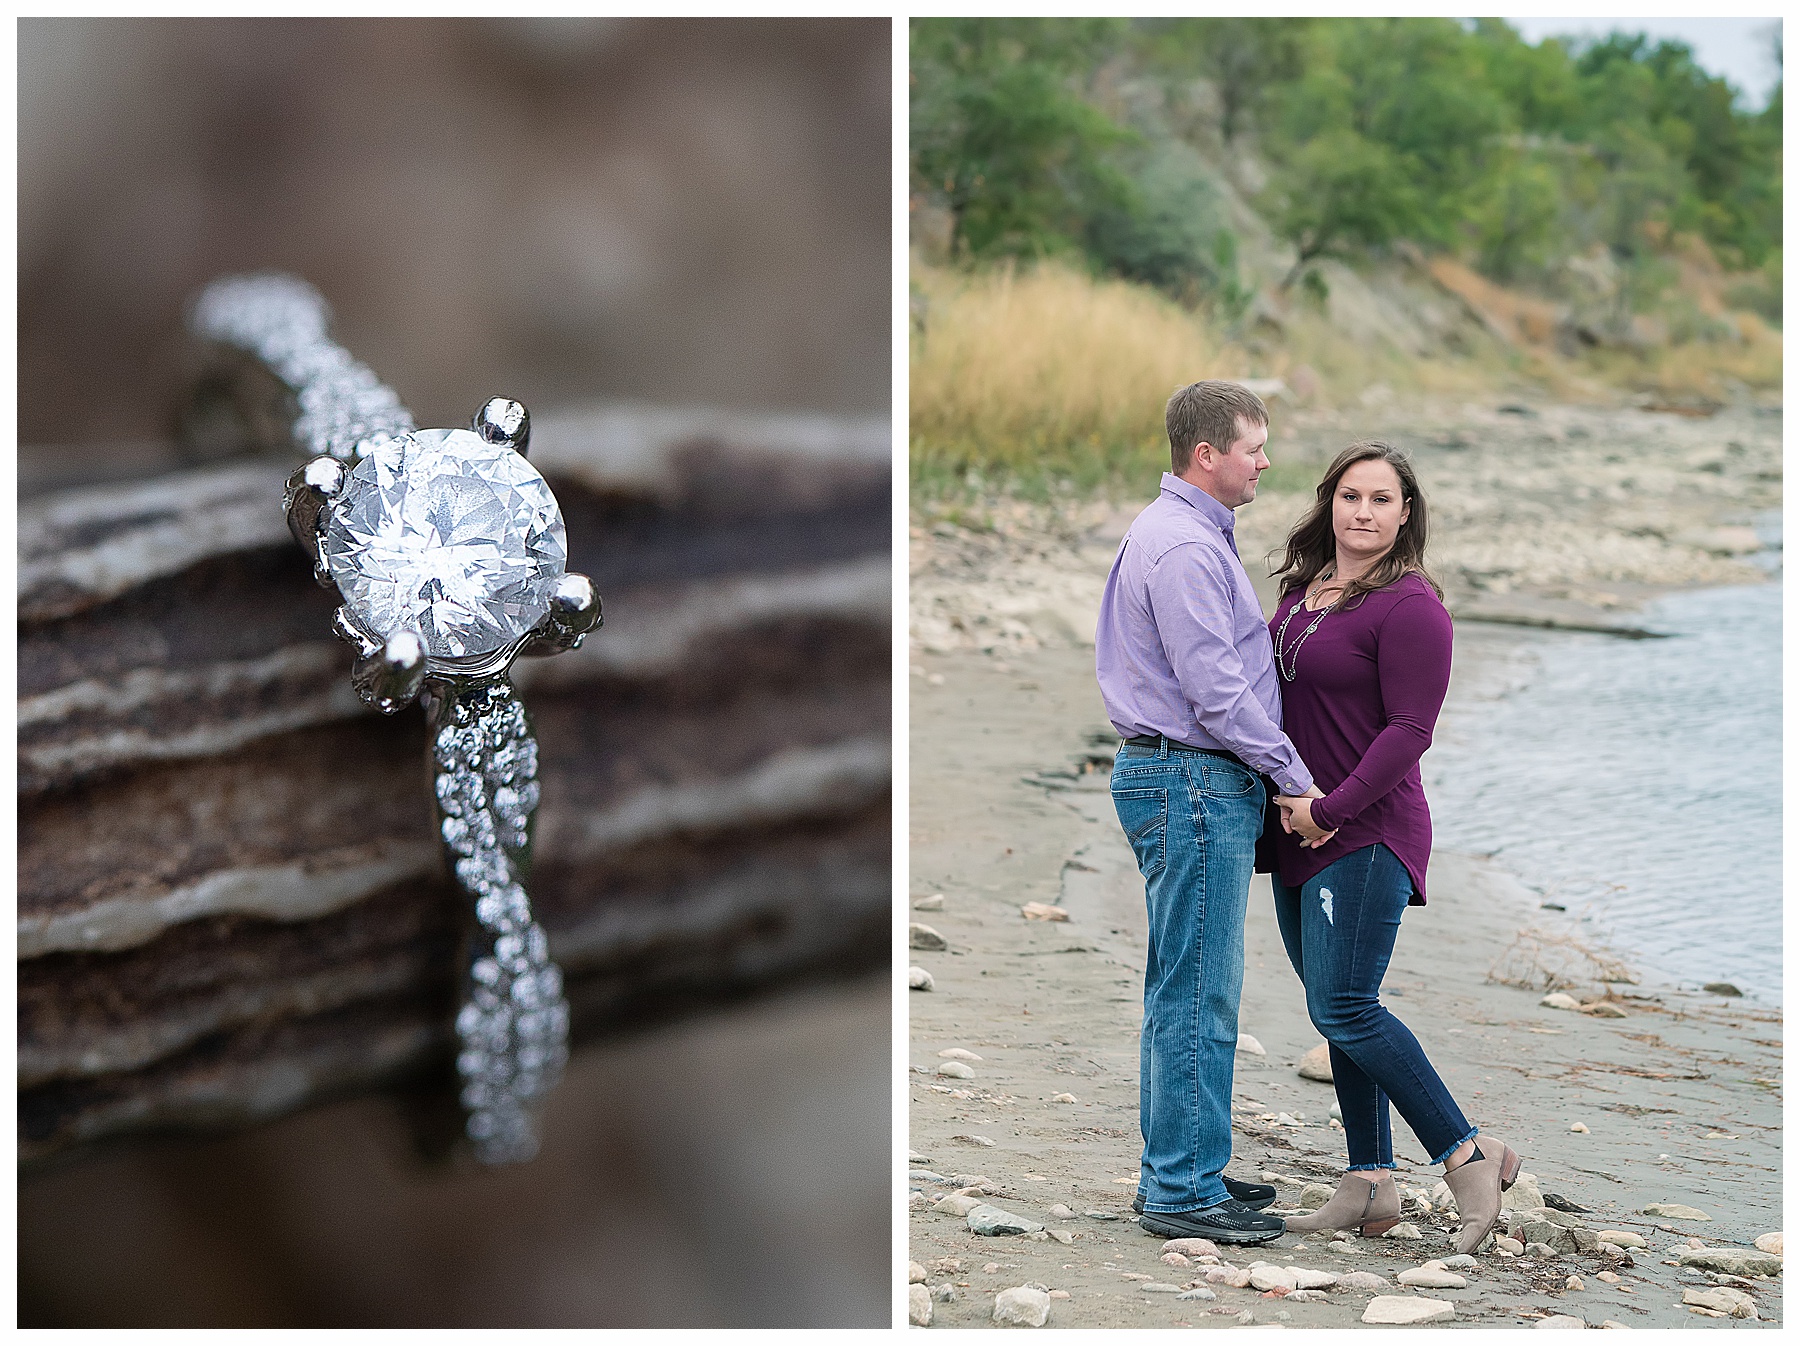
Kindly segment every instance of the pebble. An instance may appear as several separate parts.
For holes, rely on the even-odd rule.
[[[979,1055],[961,1047],[950,1047],[937,1052],[940,1058],[957,1060],[967,1062],[976,1062],[985,1059]]]
[[[1284,1111],[1277,1114],[1276,1121],[1277,1125],[1290,1126],[1297,1126],[1301,1125],[1300,1121],[1288,1113]]]
[[[1611,1284],[1617,1284],[1621,1283],[1622,1279],[1618,1274],[1609,1270],[1604,1270],[1596,1273],[1596,1279],[1604,1283]]]
[[[1186,1267],[1191,1265],[1190,1259],[1178,1252],[1170,1251],[1162,1254],[1159,1260],[1165,1264],[1174,1267]]]
[[[1541,1209],[1545,1205],[1535,1175],[1521,1170],[1512,1188],[1502,1194],[1502,1209],[1522,1211]]]
[[[1603,1321],[1599,1326],[1603,1329],[1628,1329],[1628,1325],[1616,1320],[1608,1319]]]
[[[1556,1258],[1559,1254],[1557,1249],[1549,1245],[1539,1242],[1528,1242],[1525,1246],[1525,1253],[1532,1256],[1547,1260]]]
[[[1208,1284],[1220,1284],[1235,1288],[1245,1288],[1251,1284],[1251,1273],[1247,1270],[1221,1266],[1208,1268],[1204,1278]]]
[[[908,1158],[909,1164],[916,1165],[925,1165],[931,1162],[929,1157],[916,1151],[909,1150]]]
[[[1139,1286],[1140,1290],[1146,1293],[1163,1293],[1180,1295],[1181,1287],[1170,1283],[1152,1281],[1143,1283]]]
[[[1266,1050],[1257,1038],[1246,1033],[1239,1033],[1236,1050],[1260,1056],[1266,1056]]]
[[[976,1077],[976,1072],[965,1062],[956,1060],[942,1062],[936,1069],[937,1076],[959,1079],[972,1079]]]
[[[944,893],[936,893],[916,900],[913,904],[913,909],[920,911],[935,911],[944,909],[945,897]]]
[[[1603,1000],[1580,1005],[1579,1011],[1590,1016],[1617,1019],[1624,1019],[1628,1017],[1627,1011],[1612,1002]]]
[[[1216,1300],[1217,1296],[1216,1291],[1204,1286],[1200,1286],[1180,1293],[1176,1298],[1184,1300]]]
[[[1184,1237],[1166,1240],[1161,1247],[1164,1253],[1176,1253],[1192,1258],[1220,1256],[1220,1250],[1212,1240],[1196,1237]]]
[[[1050,1207],[1048,1213],[1052,1219],[1062,1220],[1069,1220],[1075,1218],[1075,1212],[1065,1205],[1060,1203]]]
[[[1540,1319],[1536,1324],[1536,1329],[1586,1329],[1585,1320],[1577,1316],[1559,1314]]]
[[[1743,994],[1740,988],[1729,982],[1710,982],[1703,985],[1703,991],[1727,997],[1739,997]]]
[[[1469,1254],[1455,1254],[1440,1260],[1439,1264],[1452,1270],[1474,1270],[1478,1268],[1479,1264],[1476,1258]]]
[[[1602,1242],[1611,1243],[1622,1248],[1644,1249],[1649,1246],[1643,1237],[1633,1232],[1614,1230],[1603,1230],[1598,1232],[1598,1237]]]
[[[928,1169],[911,1169],[909,1173],[909,1181],[924,1182],[942,1186],[949,1184],[949,1179],[942,1175]]]
[[[1759,1250],[1779,1257],[1783,1255],[1783,1234],[1779,1232],[1770,1232],[1757,1237],[1754,1242],[1754,1246]]]
[[[1585,1284],[1580,1276],[1575,1274],[1570,1274],[1565,1281],[1565,1289],[1569,1291],[1581,1291],[1586,1289]]]
[[[951,1140],[983,1147],[993,1147],[995,1143],[991,1138],[975,1134],[958,1134],[952,1136]],[[962,1063],[945,1063],[949,1065]]]
[[[1707,1308],[1734,1318],[1745,1319],[1754,1319],[1758,1318],[1753,1298],[1744,1292],[1730,1287],[1719,1286],[1704,1290],[1692,1288],[1684,1289],[1682,1304]]]
[[[1049,1229],[1047,1232],[1050,1238],[1060,1244],[1069,1245],[1074,1241],[1074,1236],[1070,1231],[1059,1229]]]
[[[1284,1297],[1290,1302],[1328,1302],[1328,1297],[1322,1290],[1296,1289]]]
[[[1577,1121],[1570,1126],[1571,1133],[1582,1134],[1589,1134],[1589,1129],[1585,1123]]]
[[[1573,997],[1563,992],[1553,992],[1544,996],[1539,1002],[1540,1007],[1562,1010],[1580,1010],[1580,1002]]]
[[[1078,1102],[1077,1098],[1069,1093],[1066,1092],[1057,1094],[1052,1097],[1051,1102],[1057,1104],[1073,1104]]]
[[[1335,1191],[1334,1187],[1321,1183],[1308,1183],[1301,1191],[1298,1200],[1300,1206],[1309,1210],[1321,1208],[1328,1202]]]
[[[933,1301],[945,1303],[955,1302],[958,1297],[955,1287],[947,1281],[930,1288]]]
[[[1687,1249],[1676,1256],[1679,1264],[1738,1275],[1779,1275],[1782,1269],[1782,1259],[1766,1252],[1724,1248]]]
[[[909,925],[909,943],[911,948],[926,950],[944,950],[948,948],[948,941],[942,934],[932,927],[924,923],[914,922]]]
[[[1327,1083],[1333,1083],[1328,1044],[1320,1043],[1303,1055],[1298,1064],[1298,1073],[1302,1078]]]
[[[1380,1275],[1367,1271],[1357,1270],[1340,1275],[1337,1279],[1337,1287],[1355,1290],[1380,1290],[1388,1288],[1390,1283]]]
[[[923,1192],[915,1190],[909,1192],[907,1204],[909,1209],[925,1207],[928,1200]]]
[[[1403,1222],[1395,1225],[1383,1234],[1382,1238],[1404,1240],[1419,1240],[1424,1237],[1417,1226],[1409,1222]]]
[[[1121,1217],[1115,1213],[1099,1210],[1089,1210],[1084,1213],[1086,1218],[1106,1222],[1117,1222]]]
[[[1495,1238],[1494,1245],[1496,1251],[1511,1256],[1518,1256],[1523,1254],[1525,1250],[1522,1242],[1507,1236],[1499,1236]]]
[[[1134,1282],[1147,1282],[1152,1281],[1154,1277],[1145,1273],[1126,1271],[1121,1271],[1120,1274],[1123,1279]]]
[[[996,1297],[992,1317],[994,1322],[1003,1326],[1042,1327],[1048,1319],[1051,1304],[1050,1293],[1028,1286],[1021,1286],[1001,1291]]]
[[[1404,1270],[1398,1273],[1395,1279],[1401,1285],[1410,1287],[1443,1289],[1456,1288],[1466,1288],[1468,1283],[1465,1277],[1446,1269],[1419,1267]]]
[[[931,1325],[933,1314],[933,1303],[931,1292],[922,1284],[915,1283],[908,1286],[908,1319],[910,1326],[927,1327]]]
[[[971,1231],[978,1235],[997,1236],[1032,1233],[1044,1230],[1043,1224],[987,1204],[978,1204],[966,1213],[965,1219]]]
[[[1249,1325],[1255,1321],[1254,1313],[1250,1310],[1246,1309],[1239,1312],[1236,1316],[1235,1321],[1240,1325]]]
[[[962,1217],[975,1208],[983,1204],[977,1197],[961,1194],[950,1194],[941,1198],[932,1206],[932,1210]]]
[[[1264,1264],[1251,1267],[1249,1273],[1249,1282],[1251,1287],[1261,1292],[1279,1288],[1291,1290],[1297,1288],[1297,1279],[1294,1269]]]
[[[1037,901],[1034,901],[1023,905],[1020,909],[1025,919],[1052,922],[1065,922],[1070,919],[1068,911],[1062,907]]]
[[[1053,1289],[1047,1292],[1051,1300],[1066,1300],[1072,1298],[1069,1291],[1058,1289]]]
[[[924,1282],[927,1274],[923,1265],[916,1262],[908,1262],[908,1284],[920,1284]]]
[[[1454,1305],[1450,1302],[1421,1296],[1396,1296],[1380,1295],[1370,1300],[1363,1313],[1361,1321],[1368,1324],[1393,1325],[1408,1325],[1455,1319]]]
[[[1699,1209],[1678,1203],[1659,1202],[1650,1204],[1640,1209],[1640,1214],[1668,1219],[1699,1221],[1711,1221],[1712,1217]]]
[[[934,987],[934,979],[929,972],[919,966],[911,966],[908,970],[908,984],[910,989],[925,991],[932,991]]]

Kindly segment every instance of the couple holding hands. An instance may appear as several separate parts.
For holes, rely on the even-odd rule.
[[[1379,440],[1355,443],[1336,457],[1287,542],[1276,614],[1266,622],[1234,543],[1233,511],[1252,500],[1267,460],[1268,414],[1260,399],[1236,383],[1203,380],[1176,391],[1166,407],[1172,470],[1122,542],[1107,582],[1097,625],[1097,675],[1109,718],[1123,738],[1110,783],[1117,813],[1144,876],[1149,923],[1140,1078],[1141,1170],[1136,1206],[1146,1231],[1242,1244],[1334,1227],[1376,1236],[1400,1220],[1390,1129],[1390,1101],[1444,1172],[1461,1218],[1458,1252],[1474,1252],[1493,1227],[1522,1161],[1515,1150],[1470,1124],[1413,1035],[1378,999],[1405,907],[1423,904],[1432,828],[1418,767],[1448,688],[1453,624],[1423,563],[1428,511],[1406,456]],[[1324,1208],[1284,1220],[1265,1214],[1275,1189],[1226,1177],[1248,887],[1253,871],[1271,871],[1277,923],[1315,1025],[1327,1041],[1348,1151],[1348,1170]]]

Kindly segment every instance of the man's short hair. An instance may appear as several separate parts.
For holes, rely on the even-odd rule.
[[[1202,380],[1178,389],[1166,404],[1165,420],[1170,443],[1172,473],[1178,477],[1188,471],[1196,444],[1204,441],[1225,452],[1240,436],[1238,425],[1241,418],[1247,427],[1268,425],[1267,409],[1259,397],[1238,383],[1216,380]]]

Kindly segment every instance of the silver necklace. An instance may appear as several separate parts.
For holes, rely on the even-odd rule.
[[[1284,664],[1283,644],[1288,626],[1295,612],[1302,610],[1305,605],[1305,595],[1291,607],[1278,628],[1274,642],[1278,672],[1283,679],[1290,683],[1295,681],[1297,670],[1297,659],[1301,647],[1322,622],[1338,605],[1342,597],[1341,590],[1339,596],[1318,612],[1307,626],[1303,628],[1292,646],[1286,653],[1286,660]],[[1329,570],[1315,580],[1315,585],[1321,585],[1334,576],[1334,572]]]
[[[440,834],[448,865],[473,907],[456,1030],[466,1133],[480,1161],[492,1164],[529,1160],[538,1148],[537,1110],[566,1064],[569,1010],[560,975],[522,885],[530,857],[532,816],[538,803],[537,744],[508,674],[515,656],[572,650],[601,621],[600,601],[589,578],[566,571],[566,540],[560,508],[541,474],[526,461],[530,418],[521,403],[495,397],[477,411],[468,430],[418,429],[397,396],[328,336],[329,309],[315,289],[288,276],[262,275],[217,280],[198,299],[191,320],[198,336],[248,354],[268,368],[292,395],[294,444],[314,456],[289,479],[285,504],[290,528],[313,562],[317,579],[342,597],[333,628],[357,653],[352,680],[363,701],[387,715],[420,698],[427,710]]]

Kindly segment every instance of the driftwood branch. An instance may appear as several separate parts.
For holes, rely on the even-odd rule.
[[[435,844],[420,711],[385,719],[365,712],[348,685],[350,651],[325,635],[334,597],[315,585],[279,514],[283,463],[255,459],[46,496],[21,509],[19,950],[21,1151],[28,1161],[131,1130],[237,1124],[447,1067],[457,897]],[[515,669],[540,736],[542,793],[532,890],[568,981],[578,1037],[756,986],[885,960],[889,911],[890,475],[887,422],[616,409],[539,419],[533,451],[565,507],[574,568],[594,576],[606,602],[607,625],[580,651]]]

